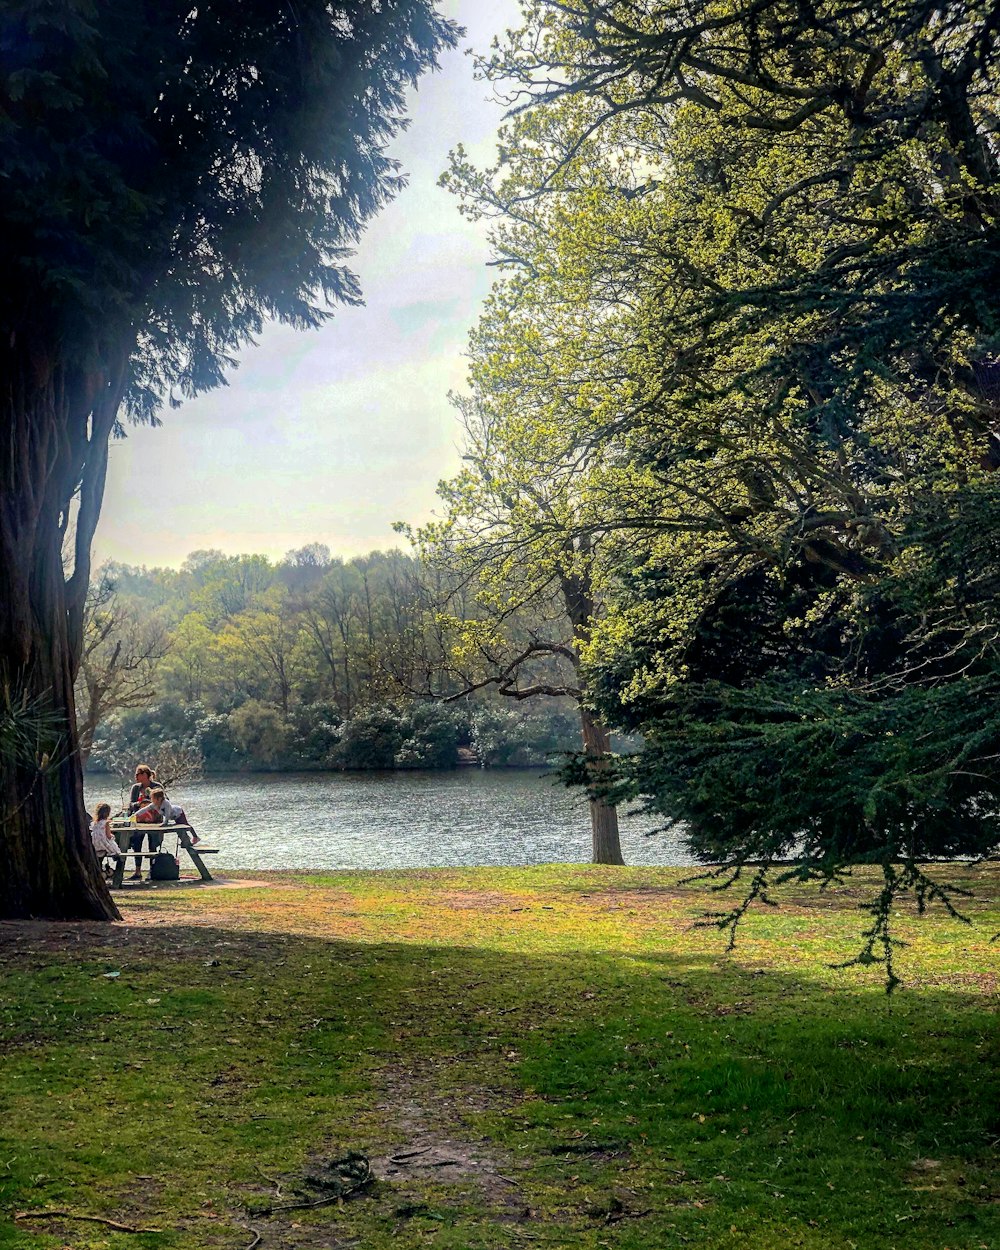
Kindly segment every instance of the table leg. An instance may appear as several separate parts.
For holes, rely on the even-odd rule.
[[[189,833],[185,830],[178,830],[177,834],[180,844],[195,865],[203,881],[210,881],[214,879],[204,863],[196,848],[191,842]]]

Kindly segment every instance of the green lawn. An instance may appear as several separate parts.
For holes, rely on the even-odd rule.
[[[436,1247],[466,1250],[524,1246],[848,1250],[983,1250],[1000,1246],[1000,1192],[994,1167],[1000,1128],[996,1015],[1000,873],[975,871],[974,927],[900,906],[902,990],[887,1001],[877,970],[831,970],[858,947],[860,885],[832,892],[785,891],[781,909],[750,917],[734,955],[724,955],[724,939],[691,923],[718,900],[671,869],[556,868],[271,876],[229,888],[172,888],[123,894],[124,926],[1,925],[0,1247],[60,1248]],[[305,1178],[352,1150],[370,1159],[375,1181],[339,1204],[261,1215],[261,1208],[321,1195]],[[161,1231],[132,1233],[61,1216],[15,1222],[14,1212],[69,1211]]]

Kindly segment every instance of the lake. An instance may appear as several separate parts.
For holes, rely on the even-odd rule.
[[[219,870],[253,869],[409,868],[435,866],[522,866],[553,862],[588,862],[592,848],[586,801],[557,784],[552,776],[528,770],[486,770],[468,767],[457,771],[215,775],[173,788],[170,799],[185,807],[191,822],[208,844],[220,847]],[[673,834],[644,835],[656,824],[647,817],[621,813],[622,855],[632,865],[689,865],[693,862]],[[91,813],[101,800],[120,806],[120,782],[102,773],[86,777],[85,794]]]

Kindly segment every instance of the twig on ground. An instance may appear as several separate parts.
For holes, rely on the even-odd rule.
[[[264,1173],[258,1164],[254,1166],[263,1179],[273,1186],[275,1190],[275,1197],[281,1199],[283,1192],[283,1188],[280,1182]]]
[[[254,1215],[258,1217],[267,1217],[277,1213],[291,1210],[320,1208],[340,1201],[344,1194],[335,1194],[318,1200],[306,1201],[268,1206],[253,1209]]]
[[[432,1147],[426,1147],[397,1154],[389,1157],[389,1161],[394,1164],[399,1164],[415,1157],[429,1152]]]
[[[119,1231],[133,1234],[162,1233],[164,1229],[138,1227],[132,1226],[104,1217],[90,1215],[59,1209],[39,1211],[26,1211],[16,1212],[14,1216],[15,1221],[63,1218],[97,1223]]]
[[[604,1222],[610,1225],[615,1224],[627,1219],[641,1219],[653,1213],[653,1208],[641,1209],[643,1210],[632,1211],[624,1210],[620,1212],[609,1213]]]
[[[256,1247],[261,1243],[263,1236],[261,1232],[247,1225],[247,1231],[253,1234],[253,1239],[245,1248],[245,1250],[256,1250]]]

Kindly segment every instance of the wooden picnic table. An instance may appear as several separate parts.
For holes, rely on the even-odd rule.
[[[191,840],[192,826],[185,824],[158,824],[151,822],[134,823],[130,821],[112,821],[111,829],[123,852],[116,861],[111,883],[112,888],[120,888],[123,883],[126,863],[129,858],[152,860],[157,854],[169,852],[137,852],[128,849],[128,836],[139,830],[145,833],[151,831],[177,834],[179,847],[187,853],[203,881],[214,880],[201,856],[218,853],[218,848],[203,846],[200,841],[195,845]]]

